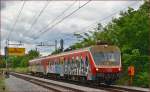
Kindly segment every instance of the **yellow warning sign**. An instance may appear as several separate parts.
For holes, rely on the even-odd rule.
[[[7,48],[7,51],[8,55],[13,56],[11,55],[16,56],[21,56],[25,55],[25,48]]]

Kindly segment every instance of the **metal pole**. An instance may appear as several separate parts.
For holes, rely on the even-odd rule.
[[[55,51],[57,51],[57,40],[55,40]]]
[[[7,60],[8,56],[8,40],[6,40],[6,43],[5,54],[6,66],[6,71],[8,67],[8,66],[7,62],[8,64]]]
[[[64,42],[62,38],[60,41],[60,48],[63,53],[63,50],[64,46],[63,48]]]

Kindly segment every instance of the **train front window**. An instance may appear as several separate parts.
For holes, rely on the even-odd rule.
[[[120,53],[118,52],[94,52],[96,53],[92,53],[94,60],[96,65],[119,65],[120,61],[119,63],[120,59]]]

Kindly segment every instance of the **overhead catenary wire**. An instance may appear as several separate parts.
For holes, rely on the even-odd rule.
[[[116,15],[116,13],[120,12],[121,10],[123,10],[128,7],[129,5],[121,9],[120,9],[115,12],[99,20],[100,20],[93,23],[92,24],[98,23],[103,21],[114,15]],[[78,39],[70,38],[68,37],[69,36],[69,34],[66,34],[67,36],[64,38],[63,39],[65,43],[65,40],[67,40],[67,44],[73,44],[76,43],[77,41],[75,41],[76,40]],[[88,27],[85,27],[87,28],[92,25],[91,24]],[[131,5],[135,4],[135,3],[133,3]],[[44,42],[48,42],[49,40]],[[71,35],[70,37],[72,37]],[[70,41],[71,43],[69,43]],[[60,39],[60,37],[59,38]],[[53,41],[55,41],[53,40]],[[85,29],[85,28],[84,29]],[[81,31],[81,30],[80,30]],[[52,40],[51,41],[52,41]],[[74,41],[73,40],[74,40]]]
[[[29,31],[38,20],[38,19],[44,11],[48,5],[50,1],[46,1],[49,2],[45,4],[43,8],[42,8],[40,12],[33,22],[29,30],[27,31]],[[29,44],[33,44],[30,42],[26,42],[28,41],[24,42],[24,41],[22,42]],[[26,31],[23,33],[22,34],[26,33]],[[39,43],[34,43],[37,44]]]
[[[12,27],[8,35],[7,40],[11,39],[10,38],[11,33],[13,32],[15,28],[20,16],[21,16],[22,11],[25,5],[25,1],[23,1],[23,3],[19,11],[14,23],[12,26]]]
[[[109,14],[109,16],[110,16],[110,15]]]
[[[118,9],[117,11],[101,19],[93,23],[92,24],[98,23],[103,21],[114,15],[116,15],[117,12],[118,14]],[[119,9],[119,13],[121,10],[123,10],[127,7],[129,6],[129,5],[123,8],[123,9]],[[72,40],[68,40],[70,41],[68,42],[67,40],[67,44],[68,43],[71,41],[72,42]],[[70,38],[66,38],[65,36],[64,40],[67,39],[68,39]],[[70,44],[72,44],[76,43],[76,41],[74,42]],[[86,27],[87,29],[90,25],[91,27],[91,23],[88,27]],[[132,3],[131,5],[135,4],[136,3]],[[75,40],[76,40],[76,39],[75,38]]]
[[[85,4],[84,4],[69,14],[67,15],[59,21],[57,22],[49,28],[39,33],[35,38],[36,41],[39,37],[40,39],[41,34],[42,35],[53,28],[67,18],[79,10],[90,2],[92,0],[87,1]]]
[[[62,12],[62,13],[55,17],[56,18],[51,21],[45,26],[40,30],[39,31],[39,32],[43,32],[41,31],[49,27],[49,25],[50,25],[56,22],[56,20],[64,14],[70,9],[72,8],[70,7],[74,7],[73,6],[76,2],[77,1],[74,2]],[[35,34],[31,35],[34,36],[34,35]]]
[[[35,25],[42,14],[48,6],[50,2],[51,1],[47,1],[47,2],[41,10],[37,17],[35,19],[32,23],[29,29],[23,33],[22,34],[26,33],[28,31],[32,30],[33,26]]]
[[[62,15],[72,7],[76,2],[77,1],[74,2],[66,9],[59,15],[51,22],[50,23],[54,22],[55,21]],[[48,26],[49,26],[49,25],[48,24]],[[24,33],[23,32],[23,34],[24,34]]]
[[[72,36],[72,33],[67,33],[69,34],[64,33],[60,33],[66,36]],[[42,42],[45,42],[54,41],[56,38],[53,39],[44,41]],[[60,38],[61,38],[61,36],[57,37]]]
[[[113,13],[97,21],[96,21],[93,23],[85,27],[78,31],[74,31],[76,32],[79,32],[84,29],[86,29],[92,25],[106,20],[113,16],[114,15],[115,15],[122,10],[126,9],[128,6],[131,6],[137,3],[138,2],[134,3],[127,5],[127,6],[122,8],[118,10],[115,9]],[[63,34],[67,36],[63,39],[67,39],[69,35],[70,34]],[[48,41],[44,41],[44,42],[53,41],[51,40],[46,40]],[[72,35],[69,36],[72,37]],[[61,36],[57,37],[60,38],[60,37]],[[84,33],[84,32],[83,31],[83,33]],[[82,33],[81,32],[81,34],[82,34]]]
[[[132,3],[121,9],[117,10],[111,14],[97,21],[96,21],[93,23],[85,27],[78,31],[75,32],[81,32],[79,31],[84,30],[88,28],[94,24],[99,23],[108,19],[114,15],[115,15],[122,10],[126,9],[127,7],[132,6],[138,3],[139,2],[136,2]],[[84,33],[84,32],[83,31],[83,33]]]

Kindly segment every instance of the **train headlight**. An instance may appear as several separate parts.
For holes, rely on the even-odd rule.
[[[105,48],[109,46],[107,44],[103,46],[105,47]]]
[[[117,69],[120,71],[121,71],[121,68]]]
[[[96,68],[96,72],[97,71],[100,69]]]

